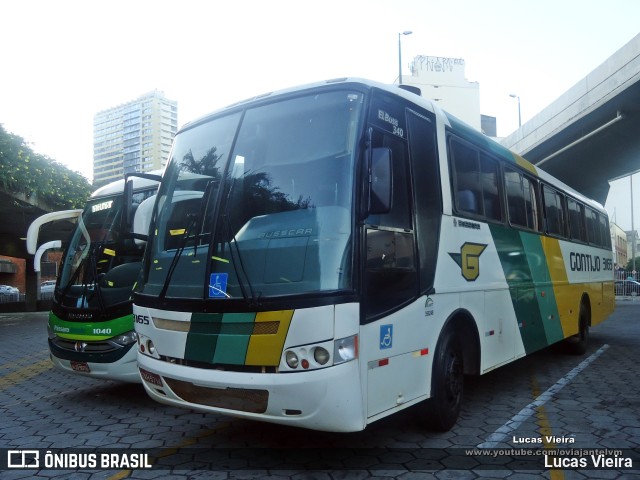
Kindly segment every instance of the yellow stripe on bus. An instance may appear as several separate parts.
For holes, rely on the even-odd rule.
[[[566,338],[575,334],[578,332],[579,306],[582,292],[585,286],[584,284],[570,284],[568,279],[567,268],[564,262],[559,240],[554,238],[546,237],[541,237],[547,265],[553,287],[555,299],[564,337]]]
[[[259,312],[256,314],[255,323],[279,323],[276,333],[260,334],[252,334],[250,338],[245,361],[245,365],[270,366],[279,366],[282,351],[288,330],[290,325],[294,310],[285,310],[283,311]]]
[[[538,176],[538,174],[537,170],[534,165],[529,162],[522,157],[516,154],[513,154],[517,165],[526,170],[537,176]]]

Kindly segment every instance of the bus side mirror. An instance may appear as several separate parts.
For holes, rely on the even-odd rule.
[[[369,191],[368,214],[382,214],[387,213],[391,210],[392,188],[392,154],[389,148],[386,147],[382,148],[375,148],[371,149],[371,153],[369,169]]]

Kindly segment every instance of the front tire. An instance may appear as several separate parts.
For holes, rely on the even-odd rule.
[[[450,430],[456,423],[462,404],[464,380],[463,358],[460,344],[451,330],[447,330],[440,339],[436,349],[433,367],[432,382],[432,397],[426,401],[426,414],[425,423],[428,428],[435,431],[444,432]]]

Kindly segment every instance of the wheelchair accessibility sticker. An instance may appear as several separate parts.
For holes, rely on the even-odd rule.
[[[380,325],[380,349],[388,349],[392,347],[393,335],[393,325]]]
[[[227,291],[228,273],[211,273],[210,277],[209,288],[209,298],[224,298],[230,296],[225,292]]]

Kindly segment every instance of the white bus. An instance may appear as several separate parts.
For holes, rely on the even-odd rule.
[[[136,337],[133,324],[131,292],[139,273],[154,200],[159,183],[159,175],[148,175],[147,178],[134,177],[130,180],[132,191],[125,195],[125,180],[119,180],[102,187],[94,192],[83,210],[48,213],[35,220],[30,227],[27,237],[28,251],[35,253],[40,226],[50,221],[77,217],[77,223],[63,256],[56,284],[52,291],[52,304],[48,325],[48,342],[53,364],[58,369],[92,377],[132,382],[140,382],[136,361]],[[34,258],[39,264],[41,253]],[[60,247],[60,241],[50,245]]]
[[[186,125],[177,135],[156,201],[141,279],[134,293],[134,314],[138,336],[138,363],[146,392],[158,402],[245,418],[328,431],[359,431],[374,421],[421,402],[416,410],[429,427],[446,431],[456,422],[463,395],[464,374],[479,375],[564,339],[579,353],[586,349],[589,328],[603,320],[614,308],[612,257],[606,212],[594,203],[441,110],[435,103],[399,88],[356,79],[339,79],[265,95],[234,105]]]

